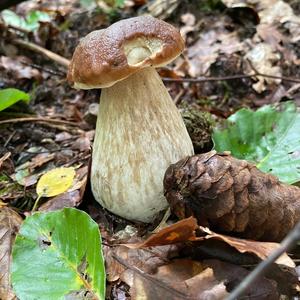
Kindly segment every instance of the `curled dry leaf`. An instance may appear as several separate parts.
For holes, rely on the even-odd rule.
[[[233,247],[242,253],[250,253],[254,254],[264,261],[267,257],[274,251],[281,246],[277,243],[265,242],[261,242],[255,241],[236,238],[216,233],[212,231],[207,228],[200,226],[199,229],[208,234],[203,238],[208,239],[215,239],[220,240],[224,242]],[[276,261],[277,264],[281,264],[290,267],[295,267],[295,264],[291,258],[285,253],[279,257]]]
[[[197,221],[195,218],[190,217],[177,222],[176,223],[166,227],[156,233],[151,235],[147,240],[141,243],[137,244],[128,244],[125,246],[132,248],[142,248],[156,246],[169,245],[177,243],[197,240],[196,236],[195,231],[198,228]]]
[[[11,253],[12,245],[14,241],[16,235],[22,222],[22,218],[13,210],[7,207],[1,207],[0,214],[0,299],[7,300],[17,299],[11,287],[10,275],[11,257]]]

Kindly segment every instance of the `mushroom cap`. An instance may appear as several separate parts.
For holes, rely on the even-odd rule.
[[[108,87],[138,71],[143,68],[151,66],[156,67],[165,65],[177,57],[182,51],[184,47],[184,42],[178,30],[171,25],[161,20],[148,16],[141,16],[118,21],[105,29],[93,31],[81,40],[74,53],[70,64],[67,77],[69,82],[73,84],[75,88],[87,89]]]

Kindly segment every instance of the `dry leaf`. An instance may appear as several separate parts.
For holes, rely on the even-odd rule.
[[[41,75],[39,71],[25,64],[25,63],[31,63],[29,59],[26,57],[20,56],[12,58],[5,56],[1,56],[0,65],[1,66],[8,71],[12,72],[17,79],[30,79],[32,78],[37,79],[41,79]]]
[[[187,218],[177,222],[176,223],[166,227],[156,233],[151,235],[147,240],[141,243],[135,244],[126,244],[127,247],[134,248],[141,248],[157,246],[168,245],[190,241],[194,241],[197,240],[196,236],[195,231],[198,227],[196,219],[192,217]]]
[[[280,244],[276,243],[268,242],[261,242],[243,239],[236,238],[216,233],[206,228],[200,226],[199,228],[204,232],[209,234],[205,236],[205,239],[216,239],[221,240],[229,245],[233,247],[242,253],[252,253],[259,257],[259,258],[263,260],[267,258],[272,252],[280,247]],[[290,267],[295,267],[295,264],[291,258],[285,253],[279,257],[276,261],[277,264],[281,264]]]
[[[0,214],[0,299],[5,300],[11,300],[16,298],[11,287],[10,274],[11,257],[11,253],[12,245],[14,241],[16,235],[22,222],[22,218],[13,210],[7,207],[1,207]]]
[[[213,28],[206,32],[202,33],[196,43],[187,49],[187,54],[189,66],[188,72],[190,76],[195,77],[200,76],[206,74],[210,67],[217,59],[220,53],[223,53],[228,55],[242,50],[243,46],[238,37],[237,32],[230,32],[224,28],[224,24],[221,22],[215,24]]]
[[[280,59],[280,55],[274,52],[273,52],[272,48],[269,44],[263,43],[258,44],[251,50],[246,54],[245,58],[249,60],[254,68],[260,73],[265,74],[276,76],[282,76],[280,67],[276,66],[276,62]],[[259,93],[260,93],[266,90],[266,84],[277,83],[277,84],[281,82],[281,79],[268,78],[260,76],[256,78],[257,82],[253,84],[253,88]],[[247,72],[247,73],[252,75],[253,71],[250,67]]]

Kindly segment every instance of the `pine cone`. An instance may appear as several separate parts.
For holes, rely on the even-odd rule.
[[[275,176],[261,172],[251,163],[234,158],[228,154],[217,154],[214,150],[207,153],[188,157],[172,165],[167,169],[164,180],[165,195],[173,211],[180,219],[193,215],[197,218],[200,225],[207,226],[216,231],[229,233],[248,238],[267,241],[280,241],[296,224],[300,219],[300,188],[282,183]]]

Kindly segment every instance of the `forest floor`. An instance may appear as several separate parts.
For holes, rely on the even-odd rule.
[[[37,198],[36,185],[41,175],[56,167],[76,167],[76,188],[54,197],[41,199],[38,211],[50,211],[65,207],[76,207],[87,212],[99,225],[104,243],[127,242],[135,235],[140,236],[156,228],[160,221],[147,226],[127,221],[106,211],[94,200],[89,183],[89,174],[92,146],[100,96],[100,90],[74,90],[66,80],[67,66],[60,61],[60,57],[70,60],[76,46],[82,37],[94,30],[104,28],[119,20],[147,13],[164,20],[178,27],[186,42],[184,53],[168,66],[159,69],[159,73],[179,109],[192,108],[199,111],[209,113],[215,122],[221,122],[242,107],[257,109],[266,105],[292,100],[300,107],[300,6],[299,1],[264,0],[240,1],[218,0],[196,1],[181,0],[165,1],[127,0],[121,3],[112,1],[99,1],[97,6],[91,1],[62,0],[54,1],[41,1],[29,0],[11,8],[16,14],[24,18],[34,11],[45,12],[49,19],[36,22],[34,31],[28,26],[16,26],[16,20],[9,23],[2,13],[0,20],[0,89],[15,88],[31,94],[29,103],[20,102],[0,112],[0,207],[13,208],[22,218],[28,216]],[[158,295],[165,295],[166,299],[181,299],[182,295],[171,292],[157,285],[157,290],[147,285],[152,269],[173,257],[163,248],[154,250],[160,261],[156,263],[149,253],[127,254],[133,250],[115,249],[114,253],[127,258],[126,266],[114,261],[109,246],[104,246],[106,263],[110,263],[107,290],[107,297],[113,299],[137,299],[137,293],[141,293],[141,288],[152,300]],[[188,283],[193,287],[201,281],[204,285],[201,293],[209,287],[216,299],[222,299],[227,292],[223,288],[226,280],[235,286],[249,271],[236,265],[256,265],[257,257],[264,258],[260,251],[255,258],[243,256],[238,250],[233,250],[232,241],[224,242],[224,237],[208,240],[198,250],[205,258],[215,258],[205,264],[218,272],[220,277],[204,284],[204,272],[200,273],[200,265],[187,259],[181,264],[187,268],[199,269],[198,279],[195,274],[186,274],[181,278],[177,273],[172,280],[185,280],[195,278]],[[279,295],[294,295],[300,289],[295,287],[295,268],[287,257],[286,270],[273,270],[273,277],[264,278],[262,282],[250,291],[250,295],[264,294],[260,299],[274,299]],[[136,263],[146,274],[140,281],[124,276],[124,268]],[[212,145],[209,132],[204,146],[198,153],[210,150]],[[169,276],[173,270],[161,268],[156,280],[165,273]],[[0,225],[4,229],[7,216],[1,215]],[[57,54],[59,58],[45,55],[45,49]],[[31,44],[40,45],[40,49],[32,49]],[[212,256],[207,254],[207,249],[216,252]],[[175,286],[171,284],[171,275],[168,283],[178,292]],[[6,298],[13,299],[13,292]],[[150,260],[142,266],[141,261]],[[2,278],[7,278],[7,274],[2,274]],[[297,253],[293,257],[297,262]]]

